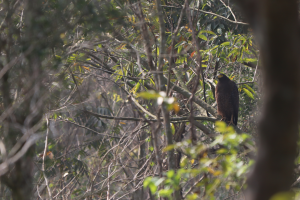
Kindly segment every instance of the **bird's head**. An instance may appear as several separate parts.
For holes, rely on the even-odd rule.
[[[220,81],[231,80],[224,74],[221,73],[217,75],[217,79]]]

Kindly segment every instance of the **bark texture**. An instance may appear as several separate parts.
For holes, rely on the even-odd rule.
[[[259,139],[259,148],[256,163],[248,181],[247,200],[268,200],[274,195],[279,193],[288,191],[293,181],[293,173],[294,163],[297,153],[297,145],[299,130],[299,104],[300,100],[299,96],[300,90],[299,84],[300,66],[299,54],[300,50],[298,12],[297,10],[298,6],[296,0],[287,1],[273,0],[264,0],[256,1],[240,0],[239,2],[254,31],[260,46],[261,51],[264,88],[264,106],[262,119],[258,127]]]

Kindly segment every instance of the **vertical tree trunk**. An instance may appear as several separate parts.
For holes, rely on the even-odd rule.
[[[38,123],[42,119],[43,111],[43,102],[42,98],[44,93],[43,86],[41,84],[42,77],[41,70],[41,61],[40,57],[45,47],[43,46],[41,38],[43,35],[43,22],[39,19],[42,18],[42,1],[36,1],[28,0],[24,2],[24,21],[26,28],[24,34],[23,41],[24,48],[27,49],[33,46],[33,49],[30,54],[26,57],[28,65],[25,64],[22,72],[23,74],[23,79],[27,79],[23,86],[23,90],[28,92],[23,95],[27,97],[22,100],[20,105],[14,109],[14,111],[6,120],[4,124],[6,131],[4,137],[8,148],[11,149],[16,143],[21,141],[22,143],[20,147],[15,153],[15,154],[21,151],[22,146],[27,142],[25,138],[24,142],[19,139],[26,134],[28,139],[31,134],[28,130]],[[0,178],[11,190],[13,200],[29,200],[31,197],[33,186],[32,182],[33,178],[35,147],[33,144],[27,151],[23,157],[11,164],[7,173]],[[6,110],[12,106],[12,100],[9,98],[11,94],[9,90],[11,87],[8,77],[9,77],[9,70],[4,76],[2,80],[2,87],[1,89],[5,97],[4,101]]]
[[[259,146],[257,159],[252,173],[249,178],[248,182],[247,199],[252,200],[267,200],[275,194],[288,191],[292,183],[294,162],[297,154],[297,145],[299,130],[299,118],[300,88],[299,86],[300,64],[299,56],[300,50],[298,12],[297,0],[286,1],[274,0],[248,1],[239,0],[253,28],[260,46],[263,64],[263,70],[264,92],[265,93],[263,115],[258,129],[259,137]]]

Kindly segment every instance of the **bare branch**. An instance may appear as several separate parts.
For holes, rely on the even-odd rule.
[[[234,21],[222,16],[215,13],[202,10],[190,7],[190,9],[201,12],[202,13],[203,13],[207,14],[212,15],[225,20],[232,23],[237,24],[245,25],[249,25],[249,24],[244,22]],[[170,6],[164,5],[163,6],[163,7],[178,8],[182,9],[183,7]]]

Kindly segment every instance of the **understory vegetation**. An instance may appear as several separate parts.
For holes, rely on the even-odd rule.
[[[97,0],[0,0],[0,78],[1,82],[0,105],[0,199],[134,199],[186,199],[190,200],[203,199],[245,199],[246,180],[253,165],[257,149],[258,136],[256,132],[264,95],[259,45],[253,35],[253,31],[234,2],[222,0],[157,0],[153,1]],[[217,113],[217,106],[215,97],[216,77],[220,73],[224,73],[237,84],[239,95],[239,118],[237,127],[228,126]],[[296,169],[293,188],[297,191],[297,173]]]

